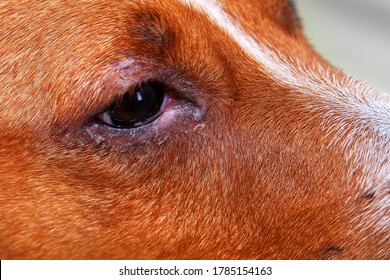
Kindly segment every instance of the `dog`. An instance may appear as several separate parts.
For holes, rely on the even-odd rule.
[[[348,77],[324,60],[313,48],[302,33],[302,25],[292,1],[278,0],[228,0],[20,1],[6,0],[0,2],[0,117],[0,259],[390,259],[390,96],[358,80]]]

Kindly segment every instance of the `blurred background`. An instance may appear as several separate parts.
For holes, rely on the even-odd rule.
[[[304,28],[304,32],[317,51],[323,55],[326,59],[349,75],[357,77],[368,82],[377,88],[390,93],[390,0],[295,0]]]

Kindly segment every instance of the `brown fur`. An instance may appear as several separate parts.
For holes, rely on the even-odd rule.
[[[298,98],[294,89],[278,84],[246,55],[233,40],[202,14],[174,1],[35,1],[6,1],[0,2],[0,153],[0,259],[223,259],[390,258],[389,233],[381,230],[369,211],[370,203],[374,203],[375,194],[366,194],[361,182],[366,162],[346,161],[343,140],[336,142],[322,129],[324,119],[305,104],[325,102],[314,96]],[[225,9],[248,33],[270,43],[269,47],[295,59],[307,67],[315,64],[331,70],[341,82],[344,76],[325,62],[311,47],[301,33],[300,23],[286,1],[240,1],[225,1]],[[133,132],[119,131],[91,125],[95,119],[122,92],[146,80],[157,80],[169,85],[179,112],[171,119]],[[359,151],[364,152],[370,139],[380,139],[373,128],[370,137],[357,143]],[[354,119],[345,119],[353,126]],[[384,148],[377,153],[388,153]]]

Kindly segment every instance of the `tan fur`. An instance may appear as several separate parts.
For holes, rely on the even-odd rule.
[[[6,1],[0,1],[0,245],[0,259],[247,259],[390,258],[389,223],[389,178],[374,181],[389,164],[389,135],[377,131],[375,122],[362,125],[325,97],[332,93],[313,90],[313,95],[278,81],[243,51],[237,43],[203,14],[177,1]],[[245,0],[241,1],[221,1],[224,9],[249,35],[281,55],[294,67],[321,73],[321,67],[341,85],[346,84],[344,75],[325,62],[311,47],[301,33],[301,27],[287,1],[277,0],[260,1]],[[177,110],[173,116],[164,115],[149,127],[132,132],[112,130],[93,124],[97,116],[109,106],[116,96],[140,83],[149,80],[157,80],[169,85]],[[386,127],[389,118],[387,108],[377,121]],[[370,154],[371,143],[376,143],[376,154]],[[359,136],[350,131],[365,131]]]

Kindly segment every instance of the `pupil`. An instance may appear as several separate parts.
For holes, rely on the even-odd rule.
[[[127,128],[136,127],[146,122],[154,120],[154,118],[158,116],[164,99],[164,90],[163,86],[155,82],[149,83],[136,88],[133,94],[128,92],[123,97],[120,101],[116,102],[110,107],[109,112],[112,122],[114,126]]]

